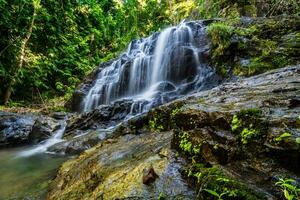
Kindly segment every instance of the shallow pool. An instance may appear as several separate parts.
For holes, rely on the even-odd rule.
[[[0,149],[0,200],[12,200],[17,199],[36,200],[45,199],[46,192],[50,181],[55,177],[56,172],[59,167],[67,158],[62,156],[47,154],[43,153],[34,155],[29,157],[23,157],[17,156],[25,150],[30,149],[30,147],[21,147],[23,148],[18,148]]]

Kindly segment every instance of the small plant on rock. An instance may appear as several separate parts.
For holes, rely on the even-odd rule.
[[[285,199],[290,200],[298,200],[300,197],[300,187],[299,189],[296,185],[296,181],[293,179],[284,178],[280,178],[278,182],[276,182],[276,185],[280,187],[281,191],[282,191],[285,198]]]
[[[151,131],[155,132],[159,132],[163,130],[164,129],[163,125],[159,124],[159,122],[158,118],[154,117],[153,120],[149,120],[149,126]]]
[[[278,144],[282,142],[284,140],[291,137],[292,135],[290,133],[286,132],[282,134],[276,138],[275,139],[275,143]]]
[[[198,190],[197,199],[216,199],[220,200],[225,199],[257,199],[257,196],[249,190],[243,185],[241,183],[226,176],[219,167],[215,166],[211,167],[201,163],[195,163],[190,169],[187,176],[196,179],[196,183]]]
[[[266,130],[267,126],[267,125],[261,118],[262,112],[258,109],[250,109],[246,110],[242,110],[233,116],[232,125],[231,123],[232,131],[233,133],[240,134],[242,143],[245,144],[255,139],[259,139],[260,135],[261,137]]]

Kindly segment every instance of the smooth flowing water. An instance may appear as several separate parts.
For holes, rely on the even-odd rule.
[[[54,178],[57,169],[61,163],[67,159],[67,157],[57,156],[59,155],[41,154],[36,154],[29,157],[20,157],[19,153],[25,151],[31,148],[29,147],[22,147],[20,148],[14,148],[4,149],[0,150],[0,200],[31,199],[44,199],[45,197],[47,188],[50,180]]]
[[[48,148],[64,140],[62,138],[65,131],[66,125],[67,127],[66,119],[64,119],[61,123],[60,127],[53,135],[53,136],[46,140],[41,142],[41,143],[32,147],[22,151],[18,153],[17,157],[28,157],[37,154],[39,154],[47,152]],[[50,153],[49,151],[48,153]]]

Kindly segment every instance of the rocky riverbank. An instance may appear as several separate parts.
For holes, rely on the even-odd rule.
[[[300,179],[299,163],[300,147],[299,140],[300,134],[299,130],[300,126],[299,116],[300,110],[300,66],[295,66],[272,71],[256,76],[227,83],[208,91],[200,92],[152,110],[148,114],[138,117],[120,125],[114,132],[112,138],[105,140],[82,154],[78,157],[63,164],[49,191],[48,199],[146,199],[156,199],[163,195],[168,199],[177,199],[207,198],[213,189],[217,193],[228,192],[224,195],[235,195],[240,199],[282,199],[282,193],[277,183],[281,178],[293,178],[298,185]],[[148,184],[143,184],[144,172],[152,168],[158,177]]]

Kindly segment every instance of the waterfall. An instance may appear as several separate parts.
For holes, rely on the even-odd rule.
[[[202,53],[208,50],[208,43],[206,37],[206,28],[200,20],[196,22],[183,22],[177,26],[167,28],[160,33],[156,33],[147,38],[143,38],[139,40],[132,41],[125,52],[122,54],[107,67],[103,68],[98,74],[96,79],[84,98],[82,104],[82,111],[87,112],[102,104],[109,104],[118,100],[129,100],[133,101],[131,110],[131,114],[135,114],[144,112],[155,106],[162,104],[191,92],[200,90],[204,87],[207,80],[212,78],[215,74],[213,69],[206,64],[202,62]]]

